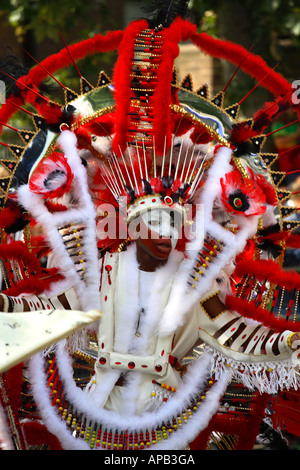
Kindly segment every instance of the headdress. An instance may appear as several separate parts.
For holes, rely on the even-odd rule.
[[[272,169],[278,155],[262,152],[270,123],[283,111],[291,107],[299,115],[300,107],[293,104],[293,88],[284,78],[257,56],[238,45],[197,32],[197,27],[185,18],[188,1],[174,1],[161,4],[151,19],[134,20],[124,31],[114,31],[63,48],[61,52],[45,59],[26,74],[18,68],[12,75],[0,64],[1,79],[13,81],[14,87],[0,110],[0,121],[3,129],[8,126],[23,140],[23,145],[2,142],[7,152],[0,162],[5,175],[0,180],[3,273],[10,293],[31,292],[34,284],[36,293],[55,291],[57,282],[72,280],[85,309],[98,307],[96,293],[99,289],[98,256],[124,249],[129,241],[124,226],[139,214],[154,207],[182,212],[190,205],[194,222],[203,216],[204,232],[201,242],[185,240],[181,247],[186,256],[175,295],[164,317],[166,323],[161,325],[164,335],[173,332],[183,318],[174,318],[174,308],[180,299],[181,316],[207,291],[216,274],[228,268],[228,263],[238,263],[232,276],[236,284],[236,296],[228,299],[234,309],[266,323],[270,322],[268,305],[278,309],[277,296],[286,284],[292,293],[288,317],[298,303],[300,287],[298,275],[291,280],[281,269],[285,246],[298,245],[300,240],[290,234],[295,224],[286,218],[294,211],[285,204],[291,193],[280,188],[285,174]],[[251,119],[239,120],[239,112],[252,90],[238,103],[224,108],[224,98],[227,87],[211,96],[206,84],[194,90],[192,77],[188,75],[179,83],[174,61],[178,55],[180,41],[190,41],[211,56],[231,62],[256,80],[255,88],[261,85],[273,95],[273,100],[263,105]],[[79,71],[75,62],[89,55],[118,49],[118,57],[112,80],[102,71],[96,84],[92,85]],[[50,100],[41,88],[43,81],[56,72],[71,65],[75,66],[79,76],[79,90],[73,90],[59,82],[64,91],[64,104]],[[9,124],[11,117],[20,109],[31,116],[34,126],[33,130],[18,130]],[[117,218],[115,236],[106,238],[97,228],[99,221]],[[55,268],[42,268],[36,258],[50,252],[56,258]],[[16,244],[11,234],[16,233],[24,228],[25,239],[18,244],[21,255],[17,260],[13,250]],[[28,229],[29,223],[44,227],[42,238],[33,237]],[[238,256],[244,249],[252,263],[242,264]],[[194,210],[197,204],[204,206],[204,214],[197,214]],[[272,317],[272,322],[282,329],[282,324]],[[125,207],[119,203],[125,200]]]
[[[61,252],[67,247],[66,267],[72,256],[79,283],[88,275],[93,264],[88,250],[77,257],[71,223],[84,227],[79,236],[87,247],[88,225],[93,225],[96,211],[97,222],[100,218],[118,217],[117,230],[112,239],[105,237],[97,240],[100,252],[121,250],[127,244],[127,232],[121,229],[138,214],[153,207],[162,207],[182,211],[187,203],[203,203],[210,207],[212,219],[222,227],[225,220],[238,221],[235,228],[239,232],[243,220],[264,216],[261,228],[275,224],[276,220],[270,216],[275,206],[279,207],[281,233],[287,234],[295,225],[285,219],[293,210],[283,205],[291,193],[280,188],[285,173],[271,170],[277,155],[261,152],[267,136],[265,131],[274,118],[285,109],[292,108],[299,112],[292,99],[293,90],[288,82],[260,58],[240,46],[199,33],[195,25],[184,18],[188,2],[170,2],[170,4],[158,5],[151,18],[134,21],[123,31],[113,31],[105,36],[99,35],[80,43],[64,47],[61,52],[47,58],[24,75],[24,69],[17,64],[13,67],[0,64],[2,79],[10,85],[10,91],[0,113],[2,129],[9,127],[23,140],[23,145],[4,143],[6,151],[1,163],[5,176],[0,179],[2,212],[3,243],[9,234],[25,227],[26,241],[34,245],[35,240],[29,240],[28,224],[37,222],[48,228],[46,246],[51,250],[58,247],[49,234],[51,224],[54,234],[59,233],[62,241]],[[250,119],[239,121],[238,116],[243,102],[251,93],[232,106],[224,107],[224,97],[227,87],[210,97],[207,84],[194,91],[192,76],[188,75],[179,83],[173,61],[179,53],[179,42],[189,40],[211,56],[228,60],[258,80],[255,87],[264,86],[274,97],[274,101],[266,104]],[[112,80],[102,71],[95,87],[80,72],[75,62],[87,55],[118,49],[118,57]],[[70,65],[75,66],[79,76],[80,90],[73,91],[54,77],[55,72]],[[50,76],[63,88],[65,102],[60,104],[49,99],[43,90],[43,81]],[[19,130],[8,124],[13,115],[20,110],[30,115],[34,125],[34,130]],[[8,287],[16,286],[15,277],[6,278]],[[47,285],[57,273],[48,272]],[[122,196],[128,206],[120,210]],[[227,149],[224,157],[217,157],[222,149]],[[210,184],[210,191],[204,190]]]

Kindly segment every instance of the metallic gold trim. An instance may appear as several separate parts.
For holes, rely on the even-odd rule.
[[[226,139],[219,135],[216,131],[206,124],[202,122],[202,120],[193,115],[182,108],[181,106],[177,105],[171,105],[171,109],[176,113],[190,120],[194,124],[205,129],[211,136],[223,145],[229,148],[230,148],[230,144]]]
[[[226,308],[219,313],[219,314],[214,317],[211,317],[211,316],[205,309],[203,305],[203,303],[204,303],[210,299],[216,296],[220,293],[220,291],[216,291],[218,292],[215,292],[206,298],[201,301],[200,302],[201,307],[203,311],[211,321],[214,321],[227,311],[229,310]]]

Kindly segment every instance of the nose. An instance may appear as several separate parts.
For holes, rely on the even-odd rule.
[[[171,239],[172,237],[172,232],[170,224],[164,223],[160,225],[159,230],[159,236],[162,238],[167,238]]]

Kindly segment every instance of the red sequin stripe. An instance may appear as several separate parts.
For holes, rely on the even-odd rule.
[[[153,120],[154,112],[151,98],[155,90],[157,82],[157,70],[161,60],[161,50],[163,42],[163,37],[154,30],[145,30],[140,33],[136,37],[134,50],[135,54],[132,61],[131,88],[131,95],[129,115],[129,141],[135,142],[141,146],[143,145],[143,141],[148,141],[148,146],[152,146],[153,136]],[[144,145],[147,147],[147,143]]]

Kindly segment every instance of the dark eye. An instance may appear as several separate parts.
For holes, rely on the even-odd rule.
[[[248,199],[246,195],[240,191],[234,193],[229,196],[229,201],[228,201],[232,208],[236,211],[242,212],[246,212],[249,209],[250,205],[248,201]]]
[[[234,207],[238,209],[239,208],[241,207],[243,203],[241,199],[242,198],[237,197],[235,199],[234,197],[233,203]]]

